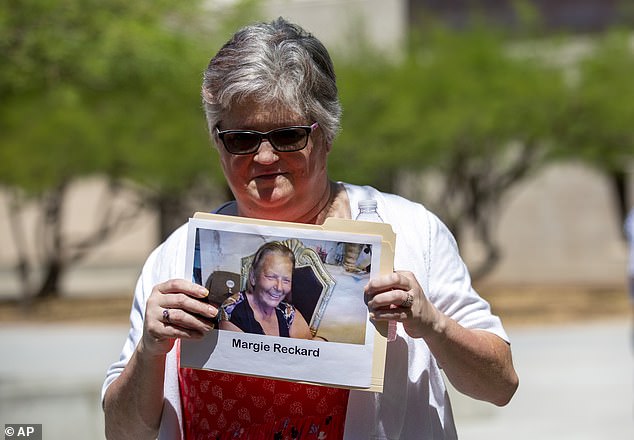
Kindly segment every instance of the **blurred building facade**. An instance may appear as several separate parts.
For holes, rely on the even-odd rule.
[[[543,26],[544,30],[553,32],[562,31],[582,33],[590,33],[603,31],[612,25],[632,23],[634,9],[630,6],[631,2],[622,0],[527,0],[523,3],[535,10],[543,19]],[[408,20],[411,26],[416,26],[427,14],[432,13],[453,27],[459,28],[468,24],[474,13],[480,14],[497,25],[512,27],[520,22],[517,10],[517,3],[506,0],[408,0]]]
[[[622,236],[618,210],[608,181],[600,173],[579,164],[551,165],[513,190],[504,207],[498,226],[498,232],[502,246],[502,261],[486,281],[501,283],[566,283],[616,285],[624,283],[627,248]],[[344,48],[351,29],[364,22],[363,37],[382,48],[398,47],[412,21],[411,17],[421,13],[422,8],[431,8],[459,24],[465,15],[466,1],[378,0],[272,0],[265,2],[267,17],[283,16],[299,23],[333,49]],[[157,218],[147,210],[123,233],[103,244],[84,262],[69,273],[63,284],[70,294],[131,290],[145,258],[156,245]],[[573,20],[580,29],[597,30],[614,18],[615,1],[549,2],[545,0],[533,3],[552,12],[553,23],[557,23],[565,5],[578,7]],[[0,249],[0,297],[17,293],[18,284],[13,274],[15,252],[6,213],[1,210],[8,209],[5,198],[0,193],[0,242],[5,243]],[[91,207],[98,200],[95,196],[103,182],[96,179],[81,183],[74,191],[68,214],[70,230],[81,230],[90,220]],[[512,20],[506,15],[506,1],[490,0],[475,2],[487,10],[495,11],[504,20]],[[467,262],[478,261],[478,249],[466,236],[460,246]],[[585,21],[588,16],[594,17],[594,25]]]

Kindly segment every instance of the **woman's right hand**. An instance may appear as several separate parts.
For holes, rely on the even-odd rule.
[[[138,348],[140,352],[152,356],[159,356],[164,355],[172,349],[176,338],[193,339],[201,338],[214,327],[211,321],[219,311],[208,303],[198,300],[207,296],[209,292],[204,287],[183,279],[172,279],[154,286],[146,304],[143,334]]]

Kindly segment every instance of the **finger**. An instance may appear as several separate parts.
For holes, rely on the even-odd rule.
[[[412,317],[412,313],[410,309],[398,308],[392,309],[384,309],[376,310],[370,313],[370,319],[377,321],[404,321]]]
[[[370,300],[373,296],[386,291],[393,290],[410,290],[410,279],[400,272],[394,272],[389,274],[379,276],[371,279],[365,287],[364,292],[368,301]]]
[[[207,289],[204,287],[195,283],[182,279],[172,279],[155,286],[160,293],[166,294],[177,293],[182,293],[195,298],[203,298],[207,297],[209,293]]]
[[[207,289],[199,285],[183,279],[172,279],[156,285],[148,302],[148,307],[153,304],[163,308],[179,308],[202,316],[206,318],[214,318],[217,313],[217,309],[207,303],[199,300],[207,297],[209,293]]]
[[[191,328],[184,327],[172,322],[168,323],[160,321],[148,326],[148,332],[152,339],[157,342],[164,341],[168,339],[184,338],[191,339],[197,339],[202,338],[207,331]]]
[[[370,311],[374,311],[384,309],[396,308],[401,306],[401,305],[408,296],[408,292],[403,290],[392,290],[384,292],[379,293],[374,296],[369,300],[367,304]]]
[[[219,313],[217,308],[205,302],[182,293],[174,293],[172,294],[165,294],[158,299],[158,306],[164,309],[176,309],[185,311],[191,314],[198,315],[208,319],[212,319]]]
[[[194,315],[181,309],[164,309],[161,318],[162,325],[167,328],[170,327],[176,328],[185,331],[193,331],[204,334],[210,331],[214,328],[214,324],[209,320]]]

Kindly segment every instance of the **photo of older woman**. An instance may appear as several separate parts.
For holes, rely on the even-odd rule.
[[[274,241],[266,243],[260,247],[254,256],[250,271],[246,290],[235,294],[228,298],[222,305],[219,312],[219,329],[267,335],[308,339],[312,337],[307,323],[301,312],[286,300],[291,292],[293,271],[295,267],[295,257],[292,251],[282,243]]]

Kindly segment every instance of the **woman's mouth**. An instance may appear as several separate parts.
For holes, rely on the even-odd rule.
[[[257,180],[275,180],[279,174],[269,174],[265,175],[261,175],[256,177]]]
[[[267,293],[272,299],[276,301],[280,301],[283,299],[284,295],[284,293],[283,292],[269,291]]]
[[[255,177],[256,180],[274,180],[278,177],[283,175],[283,173],[281,172],[273,172],[269,173],[263,173],[256,176]]]

